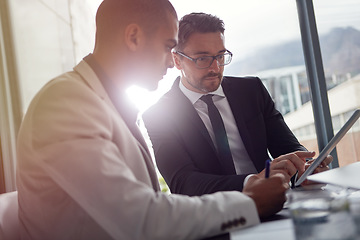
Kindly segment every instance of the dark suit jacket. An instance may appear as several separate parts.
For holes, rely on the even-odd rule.
[[[143,119],[152,143],[157,164],[160,171],[170,188],[171,192],[189,195],[200,195],[219,191],[234,190],[242,191],[244,178],[248,175],[233,175],[223,169],[208,131],[190,101],[179,89],[179,77],[170,90],[153,106],[144,113]],[[274,158],[287,153],[305,149],[297,140],[285,123],[281,114],[275,109],[273,100],[259,78],[253,77],[240,78],[230,77],[224,77],[222,86],[231,108],[238,128],[246,149],[258,172],[264,170],[265,162],[269,157],[268,150]]]

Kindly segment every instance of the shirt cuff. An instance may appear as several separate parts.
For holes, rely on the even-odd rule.
[[[256,175],[254,174],[249,174],[244,180],[243,185],[243,189],[251,176]]]

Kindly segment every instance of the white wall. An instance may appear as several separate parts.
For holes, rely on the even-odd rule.
[[[81,59],[93,49],[94,41],[95,23],[92,8],[87,4],[88,0],[9,0],[15,46],[16,58],[20,84],[21,89],[23,112],[25,112],[29,103],[39,89],[47,82],[58,75],[73,68]]]
[[[4,169],[5,191],[15,191],[16,154],[15,150],[16,142],[16,135],[22,118],[31,100],[41,87],[53,78],[64,72],[72,69],[82,58],[93,50],[95,27],[95,12],[93,8],[94,2],[99,0],[5,0],[0,2],[1,7],[0,42],[0,109],[1,116],[0,127],[2,164]],[[18,122],[13,118],[18,115]],[[15,86],[15,90],[9,86]]]

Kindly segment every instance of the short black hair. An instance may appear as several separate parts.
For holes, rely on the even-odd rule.
[[[179,21],[178,44],[176,47],[177,51],[183,50],[188,39],[193,33],[204,33],[219,32],[224,33],[225,29],[224,22],[216,16],[200,12],[198,13],[193,13],[186,15]]]

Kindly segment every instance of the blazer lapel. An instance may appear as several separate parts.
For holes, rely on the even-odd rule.
[[[94,71],[85,60],[82,61],[73,69],[77,72],[82,76],[84,81],[103,99],[109,104],[114,111],[119,113],[120,120],[125,121],[114,104],[109,95],[105,89],[99,78]],[[151,155],[143,137],[138,126],[135,126],[135,133],[128,127],[129,132],[133,137],[137,145],[140,150],[147,168],[151,183],[155,191],[159,191],[160,188],[154,164],[152,160]]]
[[[148,170],[149,176],[154,190],[156,191],[160,191],[159,181],[157,176],[154,164],[150,155],[149,156],[149,152],[148,148],[144,148],[138,141],[137,143],[138,147],[139,147],[144,159],[144,161]]]
[[[191,124],[186,125],[192,127],[192,129],[187,129],[187,133],[189,131],[199,132],[203,136],[216,155],[216,149],[206,128],[203,122],[196,111],[194,107],[187,97],[180,90],[179,86],[180,76],[175,81],[168,95],[173,97],[169,100],[174,101],[170,106],[177,106],[176,113],[180,113],[178,121],[182,125],[190,122]]]
[[[242,98],[242,93],[240,88],[240,91],[235,92],[233,87],[231,87],[231,82],[226,80],[225,76],[222,85],[224,92],[225,96],[227,97],[228,101],[236,122],[241,138],[249,155],[253,162],[254,162],[255,158],[254,146],[252,145],[251,140],[252,136],[251,135],[248,131],[244,117],[244,115],[243,104],[247,101],[243,99]]]

